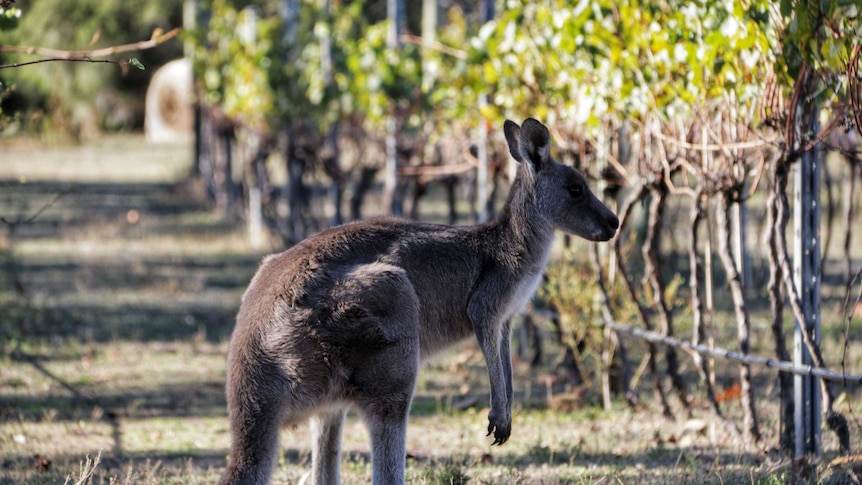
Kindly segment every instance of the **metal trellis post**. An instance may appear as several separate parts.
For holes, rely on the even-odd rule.
[[[488,128],[485,115],[481,113],[488,102],[488,93],[482,92],[479,96],[478,102],[480,110],[479,123],[476,142],[477,148],[477,156],[478,162],[476,174],[476,210],[477,222],[483,223],[487,221],[489,217],[488,204],[488,168],[489,163],[488,142]],[[480,17],[483,24],[493,20],[495,15],[495,5],[493,0],[482,0],[480,3]]]
[[[386,126],[385,149],[386,154],[384,184],[384,200],[385,208],[392,216],[402,216],[403,207],[400,194],[398,192],[398,143],[397,139],[398,121],[394,112],[390,112],[386,118]],[[399,48],[401,44],[400,38],[405,24],[405,5],[404,0],[387,0],[387,16],[390,22],[387,32],[386,46],[391,49]]]
[[[820,297],[821,275],[820,260],[821,256],[819,231],[820,223],[819,195],[820,191],[820,166],[822,162],[822,150],[819,144],[814,148],[803,154],[794,169],[794,282],[800,295],[801,303],[809,328],[803,328],[804,322],[795,322],[793,363],[803,366],[812,364],[811,356],[804,343],[802,332],[807,331],[815,345],[819,345],[820,335]],[[819,454],[821,439],[821,397],[820,378],[812,375],[794,375],[795,444],[794,455],[798,457],[807,454]],[[819,133],[818,110],[814,110],[811,123],[806,127],[810,133]]]

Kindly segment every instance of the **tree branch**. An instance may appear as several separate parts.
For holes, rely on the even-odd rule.
[[[120,65],[122,66],[125,61],[117,61],[105,59],[74,58],[62,58],[55,57],[51,58],[46,58],[18,63],[0,65],[0,69],[22,67],[24,66],[49,62],[63,61],[68,62],[78,62],[101,63],[108,63]]]
[[[0,53],[14,53],[44,56],[48,58],[38,60],[12,64],[0,65],[0,69],[19,67],[39,63],[61,61],[73,62],[114,63],[125,67],[124,61],[116,61],[94,58],[112,56],[128,52],[151,49],[177,36],[180,32],[181,28],[175,28],[166,33],[161,29],[155,29],[150,39],[122,45],[90,50],[63,50],[39,47],[21,46],[6,46],[0,45]]]
[[[147,40],[126,44],[91,50],[63,50],[39,47],[19,46],[0,46],[0,52],[9,52],[60,58],[64,59],[83,58],[102,57],[120,54],[122,53],[153,48],[177,36],[181,30],[180,28],[175,28],[165,34],[162,29],[158,28],[153,31],[151,38]]]

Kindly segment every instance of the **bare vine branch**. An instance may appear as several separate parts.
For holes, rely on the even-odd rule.
[[[629,298],[635,306],[639,318],[643,326],[648,330],[653,330],[653,326],[642,303],[637,296],[627,273],[622,252],[622,238],[618,237],[614,240],[614,248],[619,264],[618,270]],[[659,398],[663,411],[663,415],[667,418],[673,418],[673,412],[662,385],[660,372],[658,366],[658,349],[651,341],[648,345],[648,363],[650,371],[654,378],[654,391]],[[619,211],[620,227],[625,227],[631,215],[631,210],[645,195],[647,191],[643,184],[638,184]]]
[[[653,305],[657,312],[661,325],[661,333],[668,336],[674,336],[674,329],[672,317],[664,296],[665,286],[660,272],[658,259],[659,245],[659,235],[664,217],[664,211],[666,199],[666,192],[661,186],[655,185],[648,190],[651,197],[650,201],[647,231],[644,240],[642,250],[645,263],[645,277],[652,290]],[[679,360],[674,349],[670,346],[666,351],[665,358],[668,374],[680,400],[687,411],[691,412],[691,406],[685,382],[679,371]]]
[[[50,62],[75,62],[98,63],[106,63],[115,64],[124,67],[128,65],[128,61],[117,61],[105,59],[75,58],[61,58],[56,57],[52,58],[44,58],[36,60],[9,64],[0,65],[0,69],[9,68],[15,68]]]
[[[706,338],[710,347],[712,343],[708,335],[705,307],[700,288],[700,283],[703,279],[703,264],[698,252],[699,240],[698,234],[705,215],[707,200],[699,186],[695,195],[691,200],[690,216],[691,230],[689,241],[689,264],[691,276],[689,284],[691,293],[691,301],[693,316],[693,327],[692,342],[696,345],[701,343],[702,339]],[[716,396],[709,359],[704,359],[699,353],[692,356],[694,362],[702,381],[706,388],[707,397],[713,409],[717,416],[722,416],[722,412]]]
[[[592,265],[599,289],[599,302],[602,312],[602,316],[606,329],[612,333],[613,342],[619,351],[620,358],[622,365],[622,374],[621,378],[625,387],[625,397],[630,406],[636,406],[639,401],[637,391],[632,385],[632,377],[631,366],[623,343],[619,338],[615,330],[609,325],[614,319],[610,303],[609,292],[605,280],[599,258],[598,245],[592,245],[591,258]],[[610,366],[610,359],[608,356],[605,363],[606,368]],[[608,347],[610,342],[605,342]]]
[[[737,321],[737,327],[739,350],[744,356],[750,352],[750,323],[740,276],[731,249],[731,222],[728,216],[734,201],[734,195],[729,191],[725,191],[720,196],[721,206],[717,212],[718,228],[719,255],[725,271],[728,285],[730,289]],[[762,438],[759,428],[753,388],[751,381],[751,368],[743,362],[740,366],[740,397],[743,410],[744,429],[747,438],[758,444]]]
[[[784,295],[782,289],[782,283],[783,277],[778,248],[778,240],[776,236],[778,229],[778,222],[783,215],[779,210],[779,186],[776,182],[770,190],[766,203],[767,209],[767,226],[769,231],[768,244],[768,253],[769,279],[767,285],[767,292],[769,296],[771,319],[771,327],[776,357],[782,361],[790,361],[784,328]],[[787,373],[779,372],[779,393],[782,404],[781,409],[779,448],[783,450],[793,450],[794,411],[793,386],[792,376]],[[776,169],[781,171],[781,166]]]
[[[418,46],[431,49],[461,60],[466,60],[468,57],[468,52],[448,46],[440,42],[428,42],[428,40],[416,35],[406,34],[402,34],[398,37],[400,41],[418,45]]]
[[[862,56],[859,55],[862,53],[862,44],[858,44],[855,48],[848,61],[847,73],[848,81],[848,90],[850,107],[857,131],[862,135],[862,82],[859,77],[858,68],[859,64],[862,63]]]
[[[170,31],[164,33],[162,29],[155,29],[150,39],[127,44],[89,50],[65,50],[40,47],[22,46],[0,46],[0,52],[19,53],[31,55],[36,55],[61,58],[65,59],[103,57],[115,55],[128,52],[149,49],[157,46],[175,37],[181,32],[181,28],[175,28]]]

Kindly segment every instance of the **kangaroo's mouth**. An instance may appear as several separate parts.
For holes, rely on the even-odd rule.
[[[612,239],[616,236],[619,226],[618,221],[615,216],[614,219],[604,224],[595,224],[589,227],[583,227],[577,228],[567,227],[557,228],[566,233],[580,237],[588,241],[595,242],[603,242]]]
[[[602,242],[607,241],[614,238],[617,232],[616,228],[612,229],[604,229],[595,233],[586,239],[595,242]]]
[[[597,228],[587,239],[596,242],[602,242],[607,241],[615,237],[616,234],[619,227],[619,219],[615,216],[607,220],[605,225]]]

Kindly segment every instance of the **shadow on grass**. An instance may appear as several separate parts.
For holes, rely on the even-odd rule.
[[[163,483],[171,477],[192,480],[196,483],[214,483],[220,472],[226,465],[226,451],[200,450],[199,451],[178,453],[170,452],[122,453],[110,452],[82,455],[78,454],[56,455],[49,457],[38,455],[8,455],[0,458],[0,470],[6,470],[6,473],[0,472],[0,485],[47,484],[76,483],[87,460],[92,460],[98,456],[98,462],[95,466],[89,483],[133,484],[142,483]]]
[[[69,390],[69,395],[51,394],[35,396],[7,395],[0,396],[0,422],[15,419],[36,422],[42,421],[47,414],[53,422],[62,421],[76,422],[83,419],[91,419],[96,416],[109,423],[116,418],[139,419],[159,417],[226,417],[226,405],[223,379],[207,381],[181,382],[146,390],[128,388],[121,392],[89,392],[74,384],[63,383],[62,388]]]
[[[53,182],[20,183],[0,180],[0,216],[9,221],[25,221],[59,193],[68,192],[30,222],[6,226],[7,249],[3,258],[4,274],[0,276],[0,310],[16,316],[0,322],[0,334],[25,342],[56,342],[66,339],[101,342],[114,340],[167,341],[185,339],[205,333],[210,340],[224,340],[230,333],[241,295],[259,263],[261,255],[230,249],[230,240],[237,225],[213,214],[193,184],[163,184],[79,183],[72,185]],[[199,246],[223,240],[225,249],[201,250]],[[135,243],[133,252],[123,249]],[[16,249],[27,246],[23,254]]]
[[[49,383],[48,392],[26,389],[29,377],[17,384],[14,377],[4,377],[0,384],[11,392],[0,393],[0,422],[104,422],[111,427],[114,455],[125,456],[122,440],[125,421],[157,417],[225,417],[224,378],[217,372],[206,373],[204,379],[191,381],[184,375],[165,385],[148,385],[146,381],[106,385],[86,381],[86,372],[76,376],[71,367],[58,368],[80,362],[79,343],[98,345],[119,341],[148,342],[202,341],[223,342],[230,335],[241,295],[257,267],[261,255],[247,253],[246,248],[232,249],[237,225],[213,213],[192,184],[17,182],[0,180],[0,217],[12,223],[0,225],[0,349],[10,361],[27,366]],[[0,483],[4,483],[4,470],[14,467],[15,457],[4,456],[0,472]],[[45,476],[31,483],[61,483],[64,475],[56,482]],[[54,461],[83,459],[51,456]],[[222,467],[225,452],[215,452]],[[162,459],[150,454],[145,460]]]

